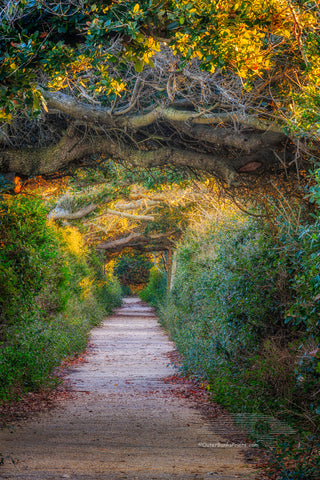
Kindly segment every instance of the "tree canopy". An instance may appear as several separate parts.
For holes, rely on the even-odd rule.
[[[67,1],[31,0],[6,0],[0,8],[0,97],[1,133],[0,172],[29,176],[56,172],[78,162],[97,163],[102,156],[144,167],[172,164],[210,172],[232,185],[241,174],[289,167],[295,163],[299,168],[304,157],[303,139],[314,151],[305,158],[317,156],[320,127],[319,92],[320,80],[319,1],[283,0],[224,1],[220,0],[173,1],[159,0],[122,1],[78,0]]]
[[[180,239],[188,225],[200,218],[204,212],[213,208],[217,209],[218,201],[213,202],[208,185],[187,176],[181,172],[167,170],[163,173],[159,168],[152,172],[129,168],[109,162],[109,177],[103,172],[93,169],[82,169],[71,177],[61,180],[45,182],[40,178],[26,182],[21,193],[28,195],[40,195],[49,208],[48,222],[68,226],[72,226],[80,230],[87,244],[96,246],[98,250],[105,252],[107,260],[112,260],[120,254],[133,252],[140,253],[171,251]]]

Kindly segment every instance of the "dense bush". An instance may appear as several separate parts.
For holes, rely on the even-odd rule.
[[[242,216],[235,216],[222,223],[215,223],[204,235],[190,234],[177,251],[177,269],[173,288],[168,299],[168,304],[163,317],[184,356],[187,367],[200,376],[209,379],[217,397],[224,403],[241,403],[248,399],[246,409],[250,410],[261,407],[260,402],[264,402],[266,392],[261,391],[261,386],[255,385],[259,395],[252,396],[251,388],[243,384],[243,377],[252,355],[256,354],[262,340],[269,335],[276,335],[283,325],[282,294],[278,287],[279,273],[276,267],[277,256],[270,244],[270,240],[255,222],[247,220]]]
[[[187,368],[209,380],[217,398],[223,403],[237,409],[242,404],[247,411],[256,411],[272,404],[274,408],[287,408],[292,399],[302,401],[304,390],[311,396],[319,379],[318,347],[319,343],[319,289],[317,285],[318,278],[319,246],[315,241],[315,234],[310,236],[308,242],[305,232],[308,227],[301,227],[295,238],[291,235],[290,250],[285,249],[289,244],[288,238],[282,237],[282,248],[261,224],[239,215],[220,223],[216,223],[203,235],[189,234],[179,248],[177,254],[177,268],[174,285],[162,314],[163,320],[170,330],[184,356]]]
[[[61,310],[65,301],[62,294],[67,278],[62,261],[58,254],[59,250],[59,240],[56,234],[52,229],[48,229],[46,223],[46,211],[41,202],[25,198],[19,200],[10,198],[1,200],[0,232],[1,237],[0,260],[0,303],[1,307],[0,320],[0,325],[10,324],[23,319],[33,308],[35,299],[38,308]],[[42,300],[39,296],[42,290],[44,295],[51,293],[52,297],[46,305],[42,305]],[[43,290],[44,282],[48,292]]]
[[[154,266],[150,271],[149,281],[145,288],[138,294],[143,301],[147,302],[156,307],[158,307],[161,302],[163,302],[166,295],[167,287],[167,277],[165,272]]]
[[[74,227],[60,228],[47,223],[47,212],[41,201],[33,198],[2,197],[0,209],[0,233],[1,237],[0,252],[0,326],[1,330],[0,345],[0,400],[7,399],[20,395],[27,391],[36,389],[50,381],[50,375],[62,358],[80,351],[85,347],[88,333],[91,327],[99,323],[105,314],[120,302],[120,288],[118,283],[113,277],[104,275],[102,268],[102,261],[95,252],[85,247],[80,233]]]
[[[119,280],[122,286],[128,286],[143,285],[147,283],[148,281],[150,269],[152,265],[151,261],[146,254],[137,255],[128,252],[120,256],[117,260],[114,267],[114,273]]]
[[[320,224],[318,220],[298,226],[285,224],[284,218],[277,220],[279,227],[272,232],[264,224],[246,216],[238,214],[208,226],[205,232],[190,231],[178,248],[176,254],[177,267],[172,290],[160,308],[161,319],[175,341],[184,359],[184,369],[194,376],[207,380],[215,399],[235,413],[267,413],[293,425],[297,432],[305,432],[294,437],[290,467],[286,473],[280,473],[282,467],[278,465],[279,478],[314,478],[306,474],[317,469],[315,452],[319,446],[316,440],[320,425],[320,409],[318,392],[320,380],[319,341],[320,296],[319,263],[320,241]],[[288,447],[278,448],[278,459],[288,457]],[[308,450],[308,464],[300,460]],[[292,457],[299,458],[299,462],[292,461]]]

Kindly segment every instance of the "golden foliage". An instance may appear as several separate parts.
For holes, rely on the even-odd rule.
[[[61,229],[61,233],[66,246],[66,250],[72,254],[78,257],[85,255],[86,251],[84,240],[82,235],[76,227],[71,226],[67,226]]]

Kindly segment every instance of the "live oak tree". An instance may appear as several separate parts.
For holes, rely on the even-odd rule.
[[[171,165],[196,174],[202,172],[219,180],[229,195],[257,195],[252,186],[265,182],[272,194],[279,188],[273,176],[284,177],[295,190],[294,178],[320,160],[320,0],[1,0],[0,5],[0,191],[9,184],[16,194],[28,178],[38,176],[67,176],[78,167],[94,168],[104,176],[109,161],[146,169]],[[87,241],[111,257],[129,249],[141,253],[169,251],[167,270],[170,285],[170,253],[193,215],[198,215],[203,205],[205,190],[180,189],[175,199],[168,190],[152,193],[118,185],[119,196],[106,180],[101,180],[101,186],[72,197],[66,193],[53,205],[49,217],[56,222],[66,222],[81,229]],[[266,201],[271,216],[277,214],[286,240],[277,237],[276,256],[271,265],[280,281],[271,287],[286,293],[281,300],[281,309],[288,303],[287,294],[295,297],[287,318],[297,333],[317,322],[318,282],[318,223],[300,230],[301,210],[289,202],[280,190],[279,204]],[[239,250],[229,266],[236,269],[235,258],[240,259],[243,243],[239,236]],[[318,205],[319,176],[311,199]],[[206,258],[197,257],[207,270]],[[306,193],[300,188],[296,202]],[[248,279],[248,267],[246,263],[243,278]],[[238,323],[239,305],[234,303]],[[311,345],[308,332],[305,345]],[[253,277],[254,299],[257,288]],[[241,258],[239,275],[245,262]],[[267,292],[264,279],[261,291]],[[277,313],[273,308],[272,321]],[[286,343],[282,336],[281,347]]]
[[[182,233],[190,222],[198,218],[200,213],[213,200],[208,194],[207,187],[200,182],[184,180],[184,185],[171,182],[181,180],[178,173],[173,172],[168,183],[168,178],[159,171],[153,172],[154,182],[154,188],[148,189],[143,183],[143,178],[139,178],[139,172],[130,172],[125,167],[114,165],[112,172],[114,178],[111,182],[103,173],[89,169],[80,172],[61,187],[58,197],[56,190],[41,188],[41,179],[36,182],[30,182],[24,191],[29,194],[41,193],[49,205],[50,211],[47,219],[79,228],[85,237],[86,243],[94,245],[100,250],[104,251],[109,260],[113,258],[124,251],[133,251],[142,253],[170,251],[181,237]]]
[[[31,176],[67,170],[71,165],[83,163],[93,165],[101,162],[101,156],[143,167],[152,167],[172,164],[213,174],[227,184],[235,184],[243,177],[301,166],[301,162],[317,156],[320,124],[319,107],[320,66],[319,19],[319,1],[289,0],[256,0],[246,1],[198,0],[191,2],[184,0],[97,1],[87,0],[8,0],[2,2],[0,8],[0,103],[1,131],[0,172],[5,175]]]

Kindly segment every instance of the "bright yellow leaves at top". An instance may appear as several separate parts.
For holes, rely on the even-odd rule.
[[[143,63],[148,64],[150,64],[150,59],[154,56],[155,52],[160,52],[160,47],[159,42],[155,41],[153,37],[149,37],[145,38],[143,43],[146,49],[143,55],[142,54],[142,59]]]
[[[134,62],[134,65],[137,72],[141,72],[144,66],[145,65],[149,65],[152,67],[154,66],[152,60],[152,59],[156,52],[160,52],[160,44],[152,36],[147,37],[141,33],[136,36],[135,40],[135,44],[129,45],[126,47],[126,51],[125,55],[127,59]]]
[[[142,12],[143,14],[143,10],[140,7],[139,3],[136,3],[133,9],[133,16],[137,16],[141,14]]]
[[[48,87],[54,90],[58,90],[63,89],[75,84],[80,74],[85,72],[92,67],[92,58],[88,57],[84,55],[79,55],[75,60],[67,64],[64,72],[57,71],[52,79],[48,84]],[[82,86],[86,86],[83,83]]]
[[[54,72],[52,80],[48,83],[48,87],[56,91],[67,88],[74,90],[80,90],[82,93],[90,88],[90,91],[95,95],[107,95],[114,94],[118,96],[126,89],[126,83],[121,81],[120,79],[114,79],[109,75],[109,71],[107,63],[108,59],[108,55],[103,55],[98,58],[99,52],[97,51],[96,56],[92,57],[82,54],[72,61],[65,65],[65,71],[60,71]]]
[[[9,123],[12,121],[13,116],[11,112],[7,113],[6,112],[4,108],[3,108],[1,109],[0,110],[0,121],[3,121]]]
[[[152,37],[147,37],[144,42],[147,47],[155,52],[160,52],[160,46],[159,42],[158,42]]]
[[[308,32],[314,32],[319,26],[319,10],[303,6],[289,0],[254,0],[250,1],[228,0],[196,0],[192,2],[188,0],[178,0],[175,4],[176,17],[183,26],[183,32],[179,29],[175,35],[175,41],[172,45],[174,53],[180,53],[189,60],[196,57],[205,64],[208,71],[214,71],[217,64],[229,66],[243,78],[259,75],[272,67],[278,54],[297,54],[309,67],[309,60],[306,53],[304,42]]]

